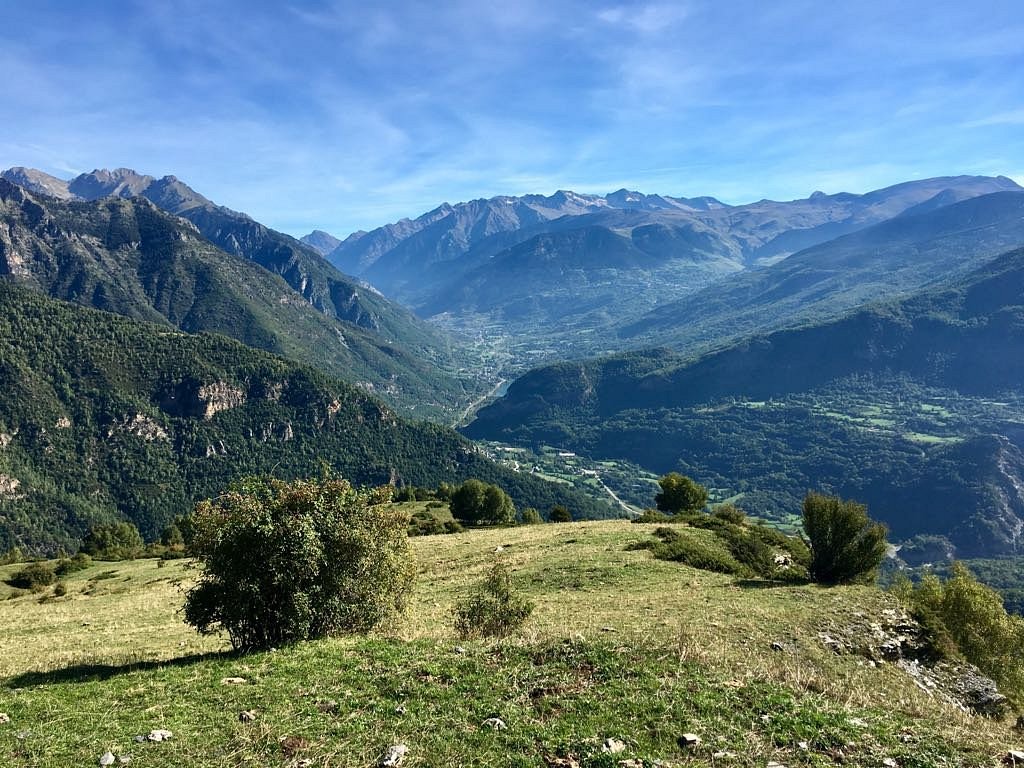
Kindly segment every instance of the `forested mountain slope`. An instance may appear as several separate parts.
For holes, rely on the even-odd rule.
[[[445,417],[469,396],[455,374],[401,345],[383,338],[381,331],[341,319],[319,309],[278,275],[249,260],[217,249],[188,222],[162,211],[144,197],[105,197],[92,202],[66,201],[31,194],[0,178],[0,275],[55,297],[144,320],[163,322],[187,331],[217,331],[254,346],[309,363],[353,383],[360,383],[401,408],[420,415]]]
[[[749,510],[782,520],[795,511],[806,488],[833,490],[868,501],[899,537],[924,532],[948,534],[965,554],[1019,553],[1024,542],[1024,455],[1020,452],[1024,407],[1024,251],[1010,252],[960,278],[896,303],[872,306],[834,321],[759,336],[695,360],[664,349],[540,368],[514,382],[505,398],[484,409],[466,431],[471,436],[530,444],[545,442],[594,455],[627,458],[659,473],[680,468],[722,490],[722,497],[741,494]]]
[[[133,520],[149,538],[198,499],[219,493],[231,480],[252,473],[272,473],[281,477],[309,476],[326,465],[358,483],[378,484],[390,481],[428,486],[474,477],[501,484],[519,505],[546,509],[562,503],[582,516],[612,516],[611,509],[561,486],[506,470],[485,459],[473,445],[449,429],[427,423],[406,421],[363,391],[311,369],[214,334],[186,334],[167,325],[139,322],[69,304],[0,281],[0,460],[0,552],[16,544],[28,550],[53,552],[58,546],[72,547],[90,523],[119,517]]]

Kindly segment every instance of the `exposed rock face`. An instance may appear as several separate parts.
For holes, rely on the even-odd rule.
[[[8,499],[13,500],[23,498],[24,494],[17,493],[21,483],[18,479],[8,475],[0,474],[0,499]]]
[[[878,616],[854,614],[853,621],[842,627],[832,627],[819,635],[822,644],[839,654],[855,654],[868,659],[872,664],[893,663],[911,676],[919,688],[930,696],[939,696],[963,710],[998,718],[1004,714],[1009,704],[1005,696],[998,692],[996,683],[982,674],[974,665],[958,661],[941,661],[935,660],[920,625],[903,610],[886,609]]]
[[[125,432],[148,442],[159,440],[168,440],[169,436],[165,429],[153,419],[141,413],[137,413],[131,416],[126,416],[122,422],[111,427],[108,431],[108,438],[119,432]]]
[[[211,419],[216,413],[243,405],[246,400],[245,392],[239,388],[223,382],[216,382],[199,387],[198,398],[204,405],[202,416],[205,420]]]

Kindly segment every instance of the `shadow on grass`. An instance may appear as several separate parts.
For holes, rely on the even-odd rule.
[[[204,662],[236,658],[240,655],[233,651],[220,651],[185,656],[164,660],[152,660],[129,662],[122,664],[81,664],[54,670],[42,672],[30,671],[10,678],[5,682],[8,688],[28,688],[55,684],[103,681],[119,675],[170,667],[183,667]]]
[[[737,579],[730,585],[745,589],[768,589],[804,586],[810,583],[809,581],[789,581],[758,579]]]

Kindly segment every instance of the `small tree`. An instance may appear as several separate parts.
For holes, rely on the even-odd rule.
[[[91,527],[83,540],[80,551],[94,558],[104,560],[121,560],[134,559],[140,556],[144,550],[144,542],[137,528],[131,522],[124,521],[110,524],[98,524]]]
[[[515,522],[516,510],[512,500],[504,490],[496,485],[489,485],[485,490],[483,510],[478,521],[485,524],[502,525],[507,525]]]
[[[484,483],[476,479],[469,479],[457,488],[452,495],[449,507],[454,518],[468,524],[498,525],[509,524],[515,521],[515,508],[509,496],[498,486]]]
[[[185,621],[205,634],[224,628],[236,650],[249,651],[342,633],[369,630],[402,609],[412,580],[413,566],[406,535],[409,517],[391,504],[391,487],[357,490],[341,478],[292,481],[250,479],[216,500],[199,503],[194,515],[195,539],[192,547],[203,564],[202,576],[186,597]]]
[[[708,497],[707,489],[690,478],[672,471],[658,480],[661,490],[655,497],[657,508],[662,511],[671,514],[695,513],[701,511],[707,503]]]
[[[487,485],[478,479],[469,479],[464,482],[452,492],[449,507],[453,517],[463,523],[476,523],[483,508]]]
[[[543,522],[541,517],[537,509],[533,507],[528,507],[521,511],[520,520],[521,525],[531,525]]]
[[[556,505],[551,508],[548,517],[549,522],[554,523],[563,523],[572,521],[572,516],[569,510],[564,506],[560,505]]]
[[[805,498],[803,505],[803,525],[811,552],[810,575],[815,581],[828,584],[846,583],[871,579],[884,558],[886,550],[886,527],[868,517],[866,505],[811,492]]]
[[[454,608],[455,628],[461,637],[501,637],[509,634],[523,625],[533,610],[534,604],[513,592],[510,572],[503,561],[497,559],[485,578],[467,598]]]

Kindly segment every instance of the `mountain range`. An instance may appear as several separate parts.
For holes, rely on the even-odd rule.
[[[187,331],[218,331],[260,348],[285,354],[366,387],[406,412],[446,419],[472,397],[474,378],[455,374],[467,366],[457,345],[445,334],[362,284],[341,274],[311,248],[229,209],[218,207],[170,175],[159,180],[124,169],[86,173],[67,182],[24,168],[0,173],[0,220],[5,226],[0,238],[0,273],[56,297],[141,319],[168,322]]]
[[[790,255],[901,216],[921,215],[985,194],[1024,191],[1008,177],[957,176],[909,182],[862,195],[813,193],[808,199],[729,206],[711,197],[675,198],[623,190],[602,197],[562,191],[550,196],[502,197],[441,206],[413,220],[406,219],[368,232],[358,232],[345,239],[327,258],[344,271],[364,279],[423,315],[440,317],[448,327],[474,332],[483,327],[530,347],[545,346],[548,358],[563,354],[568,343],[575,354],[628,348],[630,341],[606,330],[642,321],[647,312],[740,273],[753,273]]]
[[[235,476],[275,465],[295,476],[323,457],[360,482],[388,479],[427,484],[452,477],[501,478],[519,501],[543,508],[561,499],[588,516],[612,514],[609,507],[488,462],[468,443],[439,427],[404,423],[402,414],[454,423],[505,378],[541,361],[465,429],[467,436],[631,461],[654,473],[682,470],[710,486],[715,501],[734,501],[761,517],[792,525],[803,493],[812,488],[865,500],[899,538],[939,534],[964,555],[1020,555],[1024,518],[1024,396],[1023,392],[1024,190],[1005,177],[956,176],[909,182],[862,195],[815,193],[806,199],[732,206],[710,197],[669,197],[622,190],[602,197],[564,192],[442,205],[429,213],[339,240],[321,229],[297,240],[212,202],[171,175],[160,179],[127,170],[95,171],[67,180],[15,167],[0,174],[0,286],[11,329],[1,361],[14,385],[1,405],[0,487],[10,540],[70,541],[86,520],[133,515],[147,532]],[[325,427],[322,400],[360,404]],[[16,408],[34,391],[45,392],[46,412]],[[123,315],[127,320],[98,315],[53,299]],[[99,350],[84,369],[73,350]],[[65,467],[86,467],[77,479]]]

